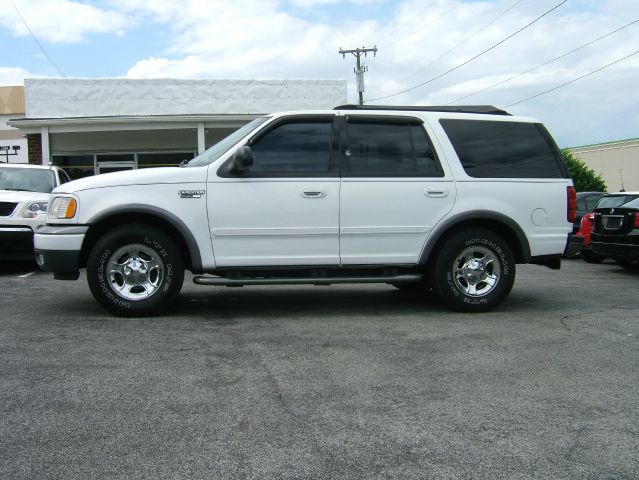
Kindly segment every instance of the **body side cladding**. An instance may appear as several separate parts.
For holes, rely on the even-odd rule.
[[[419,261],[419,265],[426,265],[430,258],[431,253],[442,238],[457,227],[471,224],[475,226],[483,226],[489,228],[491,224],[487,225],[481,223],[487,221],[493,224],[500,224],[512,232],[518,241],[517,249],[513,249],[517,263],[529,263],[531,260],[531,252],[529,243],[525,234],[519,225],[512,219],[502,214],[492,211],[480,211],[465,212],[452,216],[436,226],[433,232],[429,237],[420,257]]]
[[[191,262],[191,268],[194,273],[203,273],[203,267],[199,248],[196,240],[189,228],[174,214],[163,209],[149,205],[141,204],[132,204],[124,206],[118,207],[105,210],[91,219],[86,223],[95,224],[102,221],[120,214],[145,214],[155,216],[160,218],[174,227],[184,240],[189,251]]]

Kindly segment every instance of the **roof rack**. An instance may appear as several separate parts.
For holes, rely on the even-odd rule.
[[[423,111],[440,112],[463,113],[502,115],[512,115],[506,111],[490,105],[478,105],[456,106],[400,106],[378,105],[362,105],[346,104],[335,107],[334,110],[384,110],[407,111]]]

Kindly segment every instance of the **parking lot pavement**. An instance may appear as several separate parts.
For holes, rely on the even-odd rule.
[[[0,473],[2,479],[180,478],[281,479],[425,478],[440,479],[639,479],[639,410],[637,406],[639,367],[637,296],[639,276],[609,263],[594,265],[568,260],[560,272],[534,266],[521,266],[512,296],[496,311],[483,314],[459,314],[448,311],[429,298],[405,294],[387,286],[206,288],[187,282],[176,308],[158,318],[126,319],[109,317],[92,299],[85,282],[59,282],[29,267],[4,268],[0,274]]]

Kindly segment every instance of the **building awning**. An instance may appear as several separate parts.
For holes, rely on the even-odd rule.
[[[195,128],[204,123],[204,128],[220,128],[224,129],[237,128],[262,115],[254,114],[218,115],[159,115],[137,116],[80,117],[50,118],[21,118],[11,119],[6,123],[15,128],[19,128],[22,134],[40,133],[42,127],[48,127],[49,133],[88,132],[93,131],[136,130],[178,129]]]

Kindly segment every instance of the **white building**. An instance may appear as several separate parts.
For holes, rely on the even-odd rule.
[[[13,118],[8,125],[18,128],[29,142],[29,163],[51,163],[65,168],[73,178],[110,171],[180,164],[181,160],[193,157],[241,126],[260,115],[276,111],[304,109],[329,109],[346,102],[347,92],[346,80],[190,80],[168,79],[139,80],[117,79],[27,79],[24,86],[25,118]]]
[[[589,167],[602,176],[609,192],[615,192],[624,189],[628,191],[639,191],[639,138],[604,143],[570,148],[573,155],[581,160]]]

